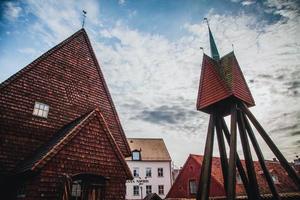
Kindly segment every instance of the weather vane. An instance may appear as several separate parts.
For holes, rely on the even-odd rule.
[[[204,22],[205,20],[207,24],[209,27],[209,22],[207,18],[204,18]]]
[[[83,15],[82,13],[83,17],[82,24],[82,28],[84,28],[85,20],[87,12],[84,10],[82,10]]]

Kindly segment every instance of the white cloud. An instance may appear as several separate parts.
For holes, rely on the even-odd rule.
[[[11,21],[15,21],[20,15],[22,11],[22,9],[17,3],[11,2],[7,2],[6,4],[5,2],[4,9],[4,15],[7,19]]]
[[[20,53],[27,54],[33,54],[34,55],[38,52],[34,49],[29,47],[25,48],[22,48],[18,50]]]
[[[242,5],[244,6],[248,6],[253,4],[256,3],[254,0],[244,0],[246,1],[242,1]]]
[[[127,2],[124,0],[120,0],[117,2],[121,5],[123,5]]]

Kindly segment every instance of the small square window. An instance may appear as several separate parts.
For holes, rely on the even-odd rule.
[[[132,154],[132,160],[141,160],[140,153],[140,151],[133,151]]]
[[[49,110],[49,106],[46,104],[38,102],[35,102],[34,108],[33,111],[33,115],[45,118],[47,118]]]

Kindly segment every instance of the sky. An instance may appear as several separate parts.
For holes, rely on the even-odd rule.
[[[140,137],[163,138],[175,165],[182,166],[189,154],[203,154],[209,115],[196,110],[196,103],[203,52],[199,47],[203,47],[205,53],[210,55],[208,31],[203,18],[207,16],[221,56],[234,51],[256,103],[251,110],[287,159],[291,162],[300,152],[300,6],[298,0],[221,0],[112,0],[108,1],[84,0],[55,0],[51,1],[35,0],[5,1],[1,0],[0,8],[0,82],[5,80],[51,48],[81,28],[82,16],[82,9],[87,11],[85,27],[104,75],[127,137]],[[266,158],[271,160],[274,156],[256,132],[256,135]],[[214,148],[214,155],[219,156],[216,142]],[[238,150],[242,157],[241,145],[238,145]]]

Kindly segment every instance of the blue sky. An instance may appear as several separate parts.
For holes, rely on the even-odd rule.
[[[88,33],[104,74],[127,136],[132,137],[163,137],[177,166],[182,165],[189,153],[203,154],[208,119],[208,115],[195,111],[197,91],[201,67],[202,52],[199,48],[204,46],[204,52],[209,54],[208,32],[203,18],[208,17],[221,56],[231,51],[234,43],[234,50],[256,102],[256,107],[252,109],[254,113],[261,122],[287,158],[291,161],[300,150],[300,111],[298,103],[300,99],[300,35],[300,20],[299,1],[268,0],[264,1],[254,0],[129,0],[110,1],[82,0],[73,1],[69,0],[51,1],[25,0],[21,1],[0,1],[0,83],[28,64],[43,53],[81,28],[81,9],[87,10],[87,15],[85,28]],[[264,146],[267,158],[271,159],[273,155]],[[217,145],[213,154],[218,155]]]

